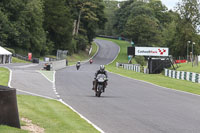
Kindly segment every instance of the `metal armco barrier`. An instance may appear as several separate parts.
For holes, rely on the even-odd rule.
[[[20,128],[20,124],[18,111],[16,95],[16,89],[3,86],[0,85],[0,125],[6,125],[18,128]]]
[[[140,65],[138,64],[124,64],[116,62],[116,66],[118,66],[116,67],[123,66],[121,67],[127,70],[131,70],[136,72],[140,72]]]
[[[193,82],[200,83],[200,74],[191,72],[177,71],[173,70],[165,69],[165,76],[177,79],[185,80]]]

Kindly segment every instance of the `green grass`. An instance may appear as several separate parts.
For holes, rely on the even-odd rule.
[[[184,63],[178,64],[179,67],[175,70],[180,71],[186,71],[191,72],[200,73],[200,64],[199,62],[199,66],[193,66],[192,68],[192,63],[191,62],[189,63]]]
[[[88,55],[88,52],[82,51],[79,52],[79,53],[71,55],[72,56],[67,56],[68,64],[68,65],[72,65],[76,64],[77,61],[84,61],[89,59],[96,53],[97,49],[97,45],[94,43],[92,43],[92,51],[90,55]]]
[[[20,117],[25,117],[33,121],[32,122],[32,123],[36,124],[45,129],[45,133],[60,133],[64,132],[71,133],[88,133],[90,132],[92,133],[99,132],[84,120],[80,118],[77,114],[67,107],[61,103],[55,100],[51,100],[43,98],[32,96],[22,95],[18,95],[18,106]]]
[[[112,41],[119,45],[121,50],[120,53],[115,61],[111,64],[107,66],[106,67],[107,70],[111,72],[115,73],[128,77],[135,79],[146,81],[157,85],[173,89],[184,91],[196,94],[200,94],[200,84],[191,82],[189,81],[175,79],[167,77],[162,74],[150,74],[138,73],[133,71],[127,70],[120,68],[118,68],[114,65],[116,65],[116,62],[126,62],[127,60],[127,53],[126,55],[127,50],[127,46],[131,45],[128,42],[117,40],[110,39],[98,38],[99,39],[107,40]]]
[[[53,76],[54,72],[52,71],[40,70],[39,72],[45,75],[46,77],[47,78],[51,81],[53,82]]]
[[[12,63],[32,63],[30,62],[19,59],[15,57],[12,57]]]
[[[7,86],[8,85],[9,77],[9,70],[5,68],[1,67],[0,68],[0,85]]]
[[[96,133],[98,132],[93,126],[89,124],[77,114],[71,110],[71,109],[59,102],[55,100],[51,100],[39,97],[26,95],[17,95],[18,109],[20,117],[20,118],[24,117],[30,119],[28,120],[32,120],[32,123],[44,128],[45,129],[45,133],[65,133],[63,132],[70,133]],[[7,85],[9,78],[9,72],[10,71],[5,68],[0,68],[0,85],[2,85],[7,86]],[[0,133],[27,133],[27,131],[22,130],[15,128],[7,126],[0,126]],[[21,125],[24,125],[24,122],[20,121]]]
[[[22,130],[20,129],[7,126],[0,126],[0,133],[28,133],[28,131]]]

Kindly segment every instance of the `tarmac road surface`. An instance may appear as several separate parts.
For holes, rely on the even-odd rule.
[[[1,64],[0,66],[7,67],[12,70],[12,74],[11,87],[16,88],[17,90],[17,94],[32,95],[34,95],[46,97],[54,99],[57,99],[57,97],[54,91],[53,90],[53,86],[52,82],[48,81],[42,74],[37,71],[41,70],[44,66],[44,62],[42,62],[38,64],[28,63],[19,63],[5,64]]]
[[[57,91],[63,100],[72,107],[107,133],[164,133],[162,132],[171,133],[196,133],[200,132],[200,96],[189,94],[160,87],[147,83],[123,77],[112,73],[108,73],[108,86],[100,98],[94,96],[94,92],[92,90],[92,83],[94,75],[100,64],[107,64],[115,58],[120,48],[112,42],[100,40],[95,40],[99,46],[99,53],[93,58],[94,64],[83,64],[77,72],[75,66],[60,70],[56,72],[56,85]]]

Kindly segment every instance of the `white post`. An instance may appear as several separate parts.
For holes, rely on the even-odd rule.
[[[3,55],[3,64],[5,64],[6,60],[6,55]]]

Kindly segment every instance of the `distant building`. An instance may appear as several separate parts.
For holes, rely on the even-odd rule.
[[[11,63],[12,59],[12,53],[0,46],[0,64]]]

